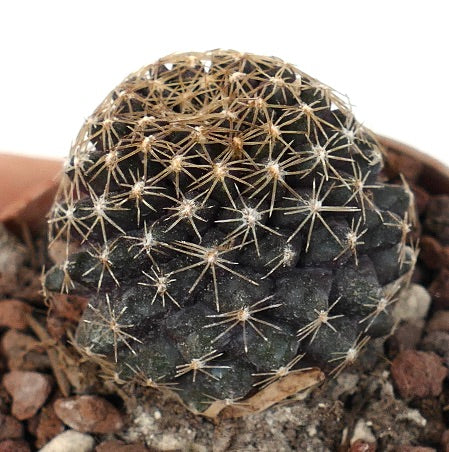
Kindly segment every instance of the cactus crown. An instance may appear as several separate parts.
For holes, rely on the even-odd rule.
[[[370,337],[386,335],[392,326],[388,315],[400,284],[385,286],[413,268],[413,254],[406,245],[411,203],[408,189],[381,182],[382,153],[373,135],[356,120],[340,94],[278,58],[218,50],[209,52],[170,55],[132,74],[113,90],[83,125],[65,167],[65,175],[50,216],[50,244],[65,243],[66,258],[46,275],[49,290],[83,293],[90,301],[76,332],[77,345],[91,355],[111,364],[114,376],[121,381],[135,380],[156,387],[175,384],[183,399],[201,409],[215,399],[236,400],[296,370],[299,361],[337,373],[354,361]]]

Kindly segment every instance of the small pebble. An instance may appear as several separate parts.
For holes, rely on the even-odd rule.
[[[376,445],[375,443],[371,443],[361,440],[356,440],[350,447],[349,452],[375,452],[376,450]]]
[[[423,286],[416,284],[411,284],[410,286],[402,290],[399,297],[399,300],[395,303],[392,315],[395,321],[418,321],[424,319],[427,315],[431,301],[431,297]]]
[[[10,370],[43,370],[48,369],[50,365],[48,357],[44,350],[36,339],[26,334],[20,332],[14,329],[10,329],[2,336],[0,344],[3,354],[8,360],[7,365]]]
[[[415,424],[420,427],[424,427],[427,425],[427,421],[417,409],[407,409],[406,411],[399,413],[398,414],[396,418],[397,421],[405,420],[409,421]]]
[[[21,330],[28,328],[28,323],[26,318],[27,314],[31,312],[31,307],[30,305],[19,300],[12,299],[0,300],[0,327],[6,327]]]
[[[83,395],[69,398],[61,398],[57,400],[54,405],[55,413],[64,423],[72,428],[81,432],[102,433],[111,433],[120,430],[123,426],[123,420],[120,413],[111,403],[100,397],[91,395]]]
[[[422,341],[420,348],[426,351],[430,351],[434,352],[443,357],[447,355],[449,356],[449,333],[442,331],[433,331],[426,335]]]
[[[405,350],[398,355],[393,361],[391,365],[391,372],[394,382],[399,393],[403,398],[410,398],[437,397],[442,391],[442,384],[448,372],[447,368],[443,366],[441,358],[431,352],[425,352],[410,350]]]
[[[449,332],[449,310],[445,311],[441,310],[435,312],[427,324],[427,329],[429,332],[434,331],[442,331]]]
[[[416,322],[405,322],[399,325],[395,330],[392,336],[388,340],[388,345],[389,357],[394,356],[398,353],[410,349],[415,350],[421,339],[424,328],[424,319]]]
[[[352,444],[359,440],[368,443],[376,443],[376,439],[369,425],[365,420],[361,418],[357,422],[354,428],[354,431],[350,442]]]
[[[9,440],[1,441],[0,444],[0,452],[30,452],[30,448],[27,442],[23,440],[15,440],[7,439]]]
[[[357,390],[360,377],[358,374],[347,372],[342,372],[337,378],[335,387],[332,392],[332,396],[334,400],[339,399],[343,394],[350,395],[354,394]]]
[[[3,384],[13,400],[11,412],[17,419],[22,420],[31,418],[45,402],[52,389],[51,379],[46,375],[36,372],[22,371],[14,370],[4,375],[3,380]]]
[[[41,448],[39,452],[92,452],[94,449],[95,441],[93,437],[89,435],[72,430],[68,430],[60,434],[55,437],[42,448]]]
[[[158,439],[154,446],[159,451],[165,451],[182,450],[186,450],[182,440],[179,439],[176,434],[170,433],[163,433]]]
[[[14,417],[0,413],[0,440],[11,439],[18,439],[22,438],[23,434],[23,425],[17,420]]]

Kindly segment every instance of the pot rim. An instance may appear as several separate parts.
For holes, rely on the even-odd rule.
[[[55,193],[59,184],[60,175],[63,167],[62,160],[25,156],[11,153],[0,153],[0,223],[4,223],[10,226],[14,222],[28,225],[31,229],[42,222],[42,218],[47,212],[52,204]]]
[[[399,156],[410,157],[422,165],[418,179],[418,185],[422,184],[426,189],[433,194],[449,194],[449,167],[444,164],[435,158],[409,145],[397,140],[381,135],[376,135],[379,142],[386,148],[388,153],[395,154]]]

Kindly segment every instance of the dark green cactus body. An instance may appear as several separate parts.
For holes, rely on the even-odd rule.
[[[259,388],[264,374],[282,378],[275,371],[297,362],[303,353],[305,362],[336,373],[354,360],[369,337],[385,336],[391,326],[389,311],[399,284],[388,291],[383,287],[411,270],[414,260],[405,242],[409,226],[410,193],[402,187],[384,184],[379,178],[383,157],[374,136],[357,122],[341,98],[328,87],[278,59],[226,51],[215,51],[204,54],[184,54],[167,57],[130,75],[102,103],[84,125],[69,157],[64,180],[50,218],[52,242],[78,243],[79,249],[47,274],[48,289],[81,292],[90,300],[76,333],[77,345],[114,366],[117,379],[151,381],[156,385],[175,383],[180,395],[199,410],[215,399],[240,399]]]

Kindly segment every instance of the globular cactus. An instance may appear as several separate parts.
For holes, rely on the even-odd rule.
[[[374,136],[356,120],[341,95],[278,58],[219,50],[208,52],[170,55],[132,74],[113,90],[83,125],[65,167],[65,175],[49,219],[51,244],[65,242],[66,259],[47,273],[46,285],[49,290],[81,293],[90,300],[74,336],[79,347],[95,359],[111,366],[117,380],[174,387],[185,401],[200,410],[216,399],[238,400],[303,366],[317,366],[334,375],[353,362],[369,339],[388,334],[392,326],[390,311],[401,283],[388,284],[411,273],[416,256],[406,243],[410,227],[412,198],[406,186],[384,184],[380,176],[384,156]]]

